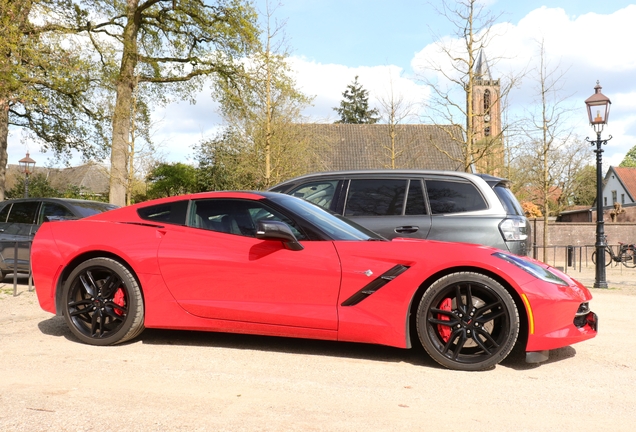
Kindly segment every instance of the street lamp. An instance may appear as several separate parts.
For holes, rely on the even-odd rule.
[[[28,198],[28,187],[29,175],[33,173],[34,167],[37,162],[30,158],[28,151],[26,157],[18,161],[19,165],[20,171],[25,174],[24,198]]]
[[[605,251],[606,245],[604,231],[603,206],[602,197],[602,145],[606,145],[612,136],[605,140],[601,140],[601,133],[605,124],[607,124],[611,103],[610,99],[601,93],[601,87],[598,80],[593,94],[585,102],[588,111],[589,121],[597,135],[597,140],[586,139],[592,146],[596,146],[595,154],[596,152],[597,186],[596,201],[597,209],[596,244],[595,242],[596,254],[596,263],[594,288],[608,288],[605,269]]]

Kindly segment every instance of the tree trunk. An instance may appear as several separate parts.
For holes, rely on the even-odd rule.
[[[4,201],[5,193],[6,172],[8,157],[7,149],[8,147],[8,141],[9,119],[8,115],[9,111],[9,105],[7,99],[0,99],[0,201]]]
[[[132,97],[135,85],[134,73],[137,62],[137,36],[140,24],[139,18],[136,14],[138,6],[138,0],[128,0],[127,22],[124,32],[123,50],[120,71],[117,83],[117,91],[115,109],[113,117],[113,127],[111,153],[110,191],[109,199],[111,203],[121,206],[126,205],[126,196],[128,181],[128,152],[130,133],[130,120]]]

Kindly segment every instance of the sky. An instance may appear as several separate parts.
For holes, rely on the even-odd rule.
[[[636,145],[636,40],[632,27],[636,21],[636,3],[618,0],[556,0],[549,2],[533,0],[482,0],[491,15],[498,17],[492,29],[493,37],[486,49],[492,76],[504,80],[509,76],[525,74],[510,94],[510,112],[519,118],[537,108],[537,81],[534,69],[538,63],[538,41],[543,40],[548,68],[562,75],[560,96],[565,100],[561,105],[569,110],[566,126],[582,138],[595,135],[588,123],[584,100],[593,94],[596,81],[600,81],[603,93],[612,100],[612,108],[608,123],[603,132],[603,138],[613,137],[604,149],[603,168],[619,164],[628,150]],[[313,104],[304,111],[307,121],[332,122],[338,119],[333,108],[339,105],[343,92],[356,76],[368,92],[371,105],[377,107],[379,98],[387,98],[391,81],[395,94],[414,104],[430,103],[430,91],[422,79],[440,79],[424,66],[427,61],[444,62],[436,47],[438,40],[452,43],[455,38],[453,26],[437,12],[439,1],[394,0],[286,0],[276,9],[274,18],[285,25],[286,40],[291,52],[290,60],[298,87],[307,95],[314,97]],[[224,124],[207,87],[197,96],[195,105],[183,102],[155,108],[154,140],[158,147],[157,154],[168,162],[194,162],[194,145],[215,135]],[[41,153],[37,145],[30,143],[16,130],[12,130],[9,142],[9,163],[17,163],[28,150],[39,166],[59,166],[51,154]],[[426,123],[426,109],[409,122]],[[266,0],[254,0],[255,7],[264,12]],[[70,161],[74,166],[81,161],[77,157]],[[594,156],[590,146],[590,162]]]

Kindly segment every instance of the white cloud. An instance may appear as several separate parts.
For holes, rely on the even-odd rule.
[[[543,40],[548,70],[558,68],[563,74],[561,96],[570,96],[565,104],[573,109],[568,122],[577,134],[585,136],[594,134],[586,120],[584,100],[592,94],[596,80],[600,80],[604,92],[613,101],[610,121],[603,134],[603,139],[610,135],[614,137],[605,148],[604,165],[617,165],[632,146],[636,145],[636,120],[634,116],[636,105],[636,50],[625,44],[633,39],[631,27],[636,20],[636,5],[630,5],[611,14],[605,15],[590,13],[575,17],[568,16],[563,9],[542,7],[531,12],[516,24],[504,23],[495,25],[492,30],[493,39],[486,48],[487,58],[497,60],[490,63],[493,78],[504,77],[517,74],[527,69],[529,73],[523,78],[521,86],[510,93],[511,109],[518,114],[531,108],[537,97],[536,87],[537,81],[531,70],[539,65],[539,41]],[[430,79],[439,79],[443,85],[444,78],[423,68],[427,62],[445,65],[444,70],[450,70],[448,57],[433,44],[423,48],[412,60],[412,66],[416,72]],[[448,38],[442,42],[455,44],[454,49],[462,49],[461,41]]]
[[[369,91],[370,106],[379,107],[378,100],[387,97],[389,93],[391,80],[393,80],[394,94],[396,98],[400,96],[412,103],[418,103],[425,99],[428,93],[428,89],[418,84],[413,80],[403,75],[403,70],[397,66],[393,65],[353,68],[342,65],[318,63],[294,56],[290,61],[296,73],[296,81],[299,87],[306,95],[315,96],[313,107],[308,109],[306,114],[310,116],[310,121],[325,122],[332,122],[338,119],[337,113],[332,109],[339,106],[343,93],[348,85],[352,83],[356,76],[363,88]]]
[[[574,109],[570,122],[577,133],[584,137],[594,134],[586,120],[584,100],[591,95],[597,79],[601,81],[603,91],[613,102],[610,122],[602,136],[614,136],[605,149],[604,166],[618,164],[629,149],[636,144],[636,53],[630,45],[633,24],[636,20],[636,5],[630,5],[611,14],[605,15],[590,13],[576,17],[568,16],[564,9],[542,7],[529,13],[517,23],[499,23],[493,29],[494,38],[487,48],[487,58],[495,60],[490,65],[494,77],[503,77],[537,65],[538,40],[545,40],[546,57],[552,67],[560,66],[565,73],[563,95],[572,95],[568,102]],[[413,103],[424,102],[429,96],[429,89],[403,69],[394,65],[381,65],[370,67],[351,67],[343,65],[318,63],[296,55],[290,59],[298,85],[305,94],[315,97],[313,104],[305,113],[310,121],[333,122],[338,118],[333,108],[339,106],[343,92],[357,74],[363,87],[369,91],[371,105],[378,107],[378,99],[386,95],[392,78],[396,95],[400,95]],[[153,118],[159,121],[155,131],[155,140],[162,144],[168,161],[187,161],[192,155],[192,145],[217,133],[222,123],[208,88],[198,95],[196,106],[182,101],[157,110]],[[535,83],[528,77],[511,97],[513,108],[519,111],[532,106],[536,94],[533,90]],[[414,55],[411,65],[416,74],[434,75],[421,69],[425,61],[446,61],[435,45],[428,45]],[[20,141],[18,134],[14,133],[10,140],[9,154],[11,163],[15,163],[26,153],[26,147]],[[50,156],[40,154],[32,145],[29,149],[36,160],[46,161]],[[445,41],[452,42],[452,38],[446,36]]]

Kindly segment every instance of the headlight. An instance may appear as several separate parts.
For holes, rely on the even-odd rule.
[[[515,265],[537,278],[554,284],[568,286],[568,283],[547,269],[539,265],[524,259],[524,258],[499,252],[493,253],[493,255]]]

